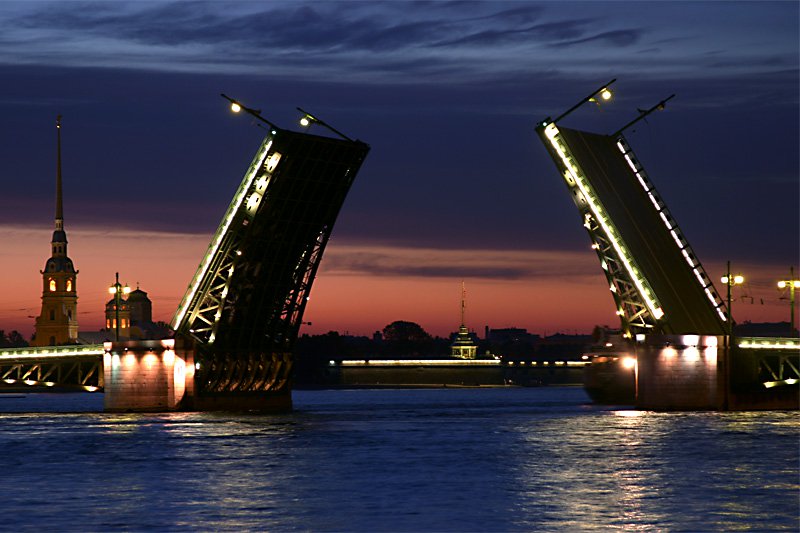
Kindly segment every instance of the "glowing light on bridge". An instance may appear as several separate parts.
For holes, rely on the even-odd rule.
[[[737,346],[741,348],[763,350],[800,350],[800,340],[796,339],[766,338],[759,339],[757,338],[742,338]]]
[[[665,205],[652,185],[642,167],[635,159],[630,148],[620,139],[616,144],[634,174],[664,223],[666,227],[688,264],[693,270],[694,274],[707,297],[714,307],[718,315],[724,322],[728,320],[721,308],[723,300],[715,293],[713,285],[708,277],[702,270],[697,270],[702,268],[690,252],[688,242],[675,224]]]
[[[569,185],[574,184],[578,187],[593,215],[608,237],[613,247],[649,310],[656,320],[664,318],[664,312],[649,285],[635,266],[630,253],[623,244],[618,232],[612,223],[590,186],[585,176],[574,161],[574,157],[569,153],[560,138],[559,130],[553,122],[545,127],[545,134],[566,169],[564,176]]]
[[[0,350],[0,360],[34,359],[45,358],[65,358],[86,355],[84,356],[102,355],[104,352],[102,344],[94,344],[92,345],[66,346],[48,347],[34,347],[16,348]]]
[[[241,205],[244,201],[252,185],[256,175],[265,161],[272,145],[272,135],[270,134],[265,139],[259,149],[237,191],[231,204],[215,234],[203,259],[171,323],[172,327],[177,329],[184,319],[189,306],[197,291],[200,283],[208,269],[213,259],[219,251],[221,243]],[[280,159],[280,154],[273,154],[269,159],[266,169],[270,172],[274,169]]]

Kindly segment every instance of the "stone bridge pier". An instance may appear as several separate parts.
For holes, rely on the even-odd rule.
[[[189,399],[194,396],[194,381],[195,371],[194,350],[190,343],[179,338],[174,339],[110,342],[104,344],[103,364],[105,389],[104,407],[106,411],[117,412],[157,412],[183,410],[190,404]]]

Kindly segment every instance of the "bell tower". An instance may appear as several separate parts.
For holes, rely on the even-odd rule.
[[[78,274],[67,254],[67,238],[64,230],[62,188],[61,153],[61,116],[59,115],[56,122],[57,136],[57,164],[55,226],[51,243],[51,257],[47,260],[44,270],[40,272],[43,277],[42,307],[40,316],[36,319],[34,340],[30,343],[34,346],[51,346],[77,343],[78,336],[76,279]]]

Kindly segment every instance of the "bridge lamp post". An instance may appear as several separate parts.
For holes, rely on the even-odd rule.
[[[115,338],[116,342],[119,342],[120,318],[119,313],[122,295],[128,295],[131,291],[130,286],[123,286],[119,281],[119,275],[117,271],[116,276],[116,280],[114,285],[110,286],[108,290],[110,294],[114,295],[115,307]]]
[[[721,282],[727,286],[727,307],[728,329],[729,336],[732,336],[733,332],[733,327],[731,290],[732,286],[742,284],[745,278],[741,275],[731,275],[730,266],[730,260],[727,263],[727,274],[721,278]]]
[[[298,123],[303,127],[307,129],[314,124],[318,124],[326,128],[335,134],[341,137],[345,140],[352,142],[353,140],[318,117],[310,113],[299,107],[295,108],[303,114]]]
[[[560,115],[554,120],[549,120],[549,118],[544,122],[549,123],[557,123],[562,119],[577,109],[585,103],[591,101],[598,104],[602,101],[609,101],[613,96],[610,86],[617,80],[615,78],[597,89],[566,111]]]
[[[228,96],[221,92],[221,96],[230,102],[230,108],[233,113],[239,113],[243,111],[247,113],[270,126],[271,130],[278,130],[277,126],[265,118],[260,114],[260,110],[249,108],[239,101]]]
[[[790,300],[790,336],[795,336],[795,289],[800,289],[800,280],[794,278],[793,266],[790,270],[790,279],[778,281],[777,285],[779,289],[784,289],[789,288]]]

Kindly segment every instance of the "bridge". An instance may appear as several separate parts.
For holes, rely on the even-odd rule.
[[[369,150],[368,144],[339,135],[335,138],[279,129],[270,123],[271,128],[258,150],[230,204],[180,304],[171,324],[177,335],[191,343],[195,351],[195,391],[191,407],[198,409],[258,405],[269,400],[290,405],[290,386],[293,348],[313,282],[337,216],[353,181]]]
[[[73,390],[105,390],[106,410],[290,410],[293,349],[311,288],[336,218],[370,146],[344,135],[308,113],[304,119],[332,131],[333,137],[281,129],[232,98],[231,103],[270,126],[228,207],[173,318],[174,339],[106,343],[102,345],[11,349],[0,351],[0,388],[59,388]],[[797,408],[800,373],[800,339],[733,338],[728,309],[622,132],[626,128],[667,102],[661,102],[612,135],[603,135],[562,127],[558,122],[577,107],[606,91],[605,85],[555,120],[545,119],[535,128],[568,188],[604,272],[621,325],[621,336],[599,350],[588,370],[595,376],[611,376],[606,382],[596,380],[599,393],[630,386],[632,403],[651,409],[698,409]],[[628,358],[636,362],[628,371],[621,363]]]
[[[96,345],[14,349],[0,352],[0,370],[7,386],[53,387],[82,390],[105,390],[106,410],[228,409],[281,410],[291,409],[292,352],[312,285],[341,206],[369,150],[369,145],[348,137],[319,118],[304,111],[303,123],[332,133],[327,136],[282,129],[242,103],[223,95],[232,105],[232,110],[247,112],[268,126],[268,131],[246,171],[173,318],[174,339],[119,342]]]
[[[645,111],[611,136],[562,127],[558,122],[584,103],[611,96],[611,80],[554,120],[548,118],[537,124],[536,130],[565,183],[595,250],[610,290],[621,325],[621,339],[609,344],[588,373],[611,375],[606,383],[595,383],[597,396],[620,397],[605,389],[625,388],[631,392],[631,403],[655,409],[706,408],[721,409],[799,407],[800,339],[736,339],[732,333],[732,316],[622,131],[656,110],[663,109],[672,96]],[[618,366],[627,357],[636,362],[629,370]],[[600,364],[615,366],[609,373]]]
[[[45,347],[32,347],[0,349],[0,391],[27,391],[33,389],[43,389],[67,391],[81,391],[94,392],[103,389],[103,371],[102,360],[104,352],[104,344],[82,345]]]

